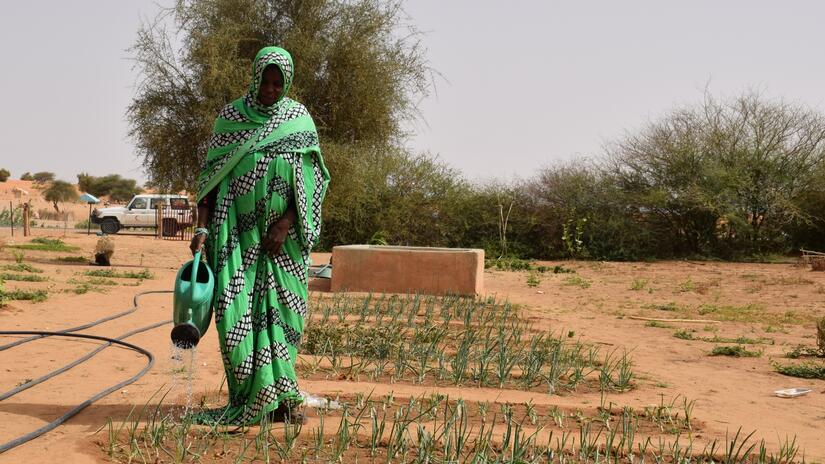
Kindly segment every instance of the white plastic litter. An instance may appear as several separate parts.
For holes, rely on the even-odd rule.
[[[812,390],[808,388],[791,388],[789,389],[784,389],[775,391],[774,394],[779,397],[784,398],[792,398],[804,395],[810,393]]]
[[[341,409],[341,404],[337,401],[328,399],[323,397],[312,395],[304,391],[300,391],[300,395],[301,395],[303,399],[304,405],[311,407],[322,409],[326,409],[333,410]]]

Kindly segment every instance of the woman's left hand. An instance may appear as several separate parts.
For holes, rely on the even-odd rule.
[[[268,232],[262,241],[262,245],[263,249],[271,258],[275,258],[280,252],[287,238],[289,230],[292,224],[288,219],[282,217],[270,226]]]

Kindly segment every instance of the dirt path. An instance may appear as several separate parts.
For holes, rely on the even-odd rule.
[[[825,276],[786,264],[768,265],[669,262],[652,264],[624,263],[559,263],[577,271],[573,274],[542,274],[538,287],[528,287],[526,273],[491,271],[486,274],[487,291],[522,306],[536,326],[557,333],[568,333],[609,350],[630,350],[638,376],[636,388],[628,393],[608,397],[608,401],[639,406],[669,401],[679,394],[696,401],[695,416],[704,423],[705,434],[724,438],[725,430],[757,430],[756,435],[773,444],[786,436],[796,435],[809,461],[825,459],[825,443],[820,438],[825,431],[825,382],[788,378],[774,372],[771,363],[797,344],[813,345],[812,318],[825,315],[822,299]],[[24,262],[44,269],[48,282],[6,282],[6,288],[48,288],[50,298],[44,303],[14,302],[0,310],[0,328],[54,330],[88,321],[129,308],[136,291],[168,290],[178,267],[187,257],[186,244],[143,237],[117,236],[114,262],[120,270],[150,269],[156,277],[134,286],[119,285],[106,287],[104,292],[75,293],[88,266],[56,263],[55,256],[90,255],[97,237],[70,232],[65,241],[82,249],[72,253],[26,251]],[[133,337],[128,340],[151,350],[158,357],[154,368],[140,381],[88,408],[60,429],[0,456],[0,462],[39,462],[56,457],[74,463],[106,461],[97,441],[104,441],[106,420],[122,421],[133,408],[139,408],[173,379],[167,326]],[[136,373],[144,364],[143,357],[123,349],[111,347],[81,367],[0,403],[0,442],[41,426],[95,392]],[[0,391],[5,391],[24,381],[57,367],[96,347],[92,342],[47,339],[0,353]],[[533,399],[536,403],[591,408],[599,404],[598,394],[555,395],[470,388],[438,389],[468,399]],[[138,312],[87,331],[113,336],[170,317],[171,295],[144,296]],[[765,351],[759,358],[708,357],[715,343],[674,338],[677,329],[694,330],[693,337],[730,337],[771,338],[775,343],[750,346]],[[339,381],[305,380],[301,386],[315,394],[396,391],[399,395],[419,395],[432,387]],[[218,388],[222,372],[215,336],[207,336],[198,349],[195,398]],[[626,316],[730,318],[731,314],[746,314],[737,321],[714,324],[675,324],[669,328],[652,327]],[[815,392],[800,398],[783,401],[770,393],[781,387],[809,386]],[[11,250],[0,251],[0,265],[15,263]],[[183,389],[176,389],[176,402],[183,402]],[[315,262],[324,262],[329,255],[314,255]],[[9,242],[7,228],[0,235]]]

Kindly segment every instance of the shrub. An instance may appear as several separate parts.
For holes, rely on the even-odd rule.
[[[109,237],[105,236],[98,240],[95,249],[95,262],[99,265],[107,266],[111,265],[111,258],[115,250],[115,241]]]
[[[10,176],[12,174],[7,169],[3,168],[4,169],[0,169],[0,182],[6,182]]]
[[[720,356],[743,357],[757,357],[761,356],[762,352],[761,350],[753,351],[749,351],[744,347],[740,345],[736,345],[734,346],[720,346],[714,347],[710,355],[713,356]]]
[[[782,365],[778,364],[774,365],[776,371],[784,375],[795,377],[810,379],[818,379],[825,380],[825,364],[813,362],[806,362],[799,364],[788,364]]]

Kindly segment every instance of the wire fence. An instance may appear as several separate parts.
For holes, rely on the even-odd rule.
[[[173,240],[186,241],[191,240],[196,222],[196,212],[195,208],[165,206],[156,213],[153,222],[137,229],[153,231],[152,235],[165,240]],[[0,206],[0,228],[9,228],[13,236],[18,234],[23,235],[23,209],[21,205],[8,204]],[[78,223],[77,227],[70,227],[84,230],[88,229],[94,233],[100,226],[93,224],[88,224],[89,219],[85,218],[82,224]],[[30,218],[30,223],[34,223],[34,219]]]
[[[182,208],[176,208],[169,205],[159,209],[156,215],[155,225],[157,232],[157,236],[166,240],[177,240],[186,241],[191,240],[196,222],[196,211],[192,208],[188,207]]]

